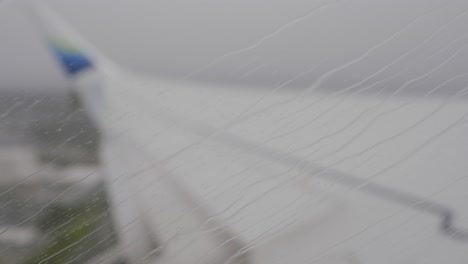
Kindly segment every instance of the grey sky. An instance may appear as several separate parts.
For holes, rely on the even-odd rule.
[[[467,1],[423,0],[350,0],[334,1],[282,0],[231,0],[227,1],[207,0],[160,1],[144,0],[92,0],[70,1],[49,0],[52,6],[105,54],[118,63],[136,71],[157,75],[181,77],[203,68],[192,77],[199,80],[245,82],[267,85],[282,83],[313,67],[317,67],[315,71],[298,80],[297,85],[306,86],[320,75],[358,57],[399,30],[406,29],[356,63],[337,73],[326,86],[337,88],[342,88],[374,73],[437,32],[431,39],[377,76],[381,79],[394,74],[403,68],[408,67],[400,76],[386,85],[397,86],[415,74],[430,70],[468,43],[463,36],[467,33],[468,16],[461,13],[468,7]],[[36,34],[27,14],[18,3],[3,4],[0,10],[0,35],[4,39],[0,48],[0,80],[3,87],[53,86],[62,87],[66,82]],[[438,83],[463,72],[466,66],[468,52],[462,50],[449,63],[418,85],[425,86]],[[209,67],[202,68],[224,54],[256,44],[253,48],[225,57]],[[464,85],[467,79],[460,78],[457,86]],[[428,61],[424,61],[437,51],[441,51]],[[324,7],[316,10],[323,3],[330,3]],[[417,21],[405,28],[412,21],[419,17]]]

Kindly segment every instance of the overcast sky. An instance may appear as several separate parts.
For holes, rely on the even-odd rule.
[[[153,75],[162,75],[178,78],[192,74],[192,79],[215,81],[244,82],[270,86],[284,82],[314,67],[314,71],[295,81],[295,85],[306,86],[321,74],[366,54],[363,58],[352,65],[336,73],[326,86],[334,88],[341,88],[372,74],[400,58],[396,62],[374,77],[383,79],[405,69],[398,77],[386,85],[396,86],[417,73],[429,71],[454,54],[453,59],[418,85],[425,86],[438,83],[467,70],[468,52],[462,49],[468,42],[468,16],[463,13],[468,6],[465,0],[353,0],[331,1],[289,0],[135,0],[49,0],[50,5],[106,55],[116,62],[132,70]],[[51,87],[62,88],[66,82],[39,36],[20,0],[3,2],[0,8],[0,83],[1,87]],[[464,85],[468,79],[461,78],[456,85]],[[410,53],[400,56],[411,49]]]

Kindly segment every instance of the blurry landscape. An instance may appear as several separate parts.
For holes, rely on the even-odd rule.
[[[117,240],[114,232],[108,203],[99,172],[99,164],[97,152],[99,141],[99,134],[90,122],[82,109],[76,106],[67,93],[36,93],[14,92],[4,88],[0,95],[0,210],[0,264],[68,263],[93,263],[93,257],[102,253],[110,253],[115,247]],[[118,254],[111,254],[106,263],[115,263]]]

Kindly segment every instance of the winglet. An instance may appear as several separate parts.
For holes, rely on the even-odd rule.
[[[69,78],[73,105],[71,106],[75,109],[79,106],[84,107],[95,124],[99,126],[105,118],[104,112],[107,113],[106,100],[106,91],[107,84],[106,80],[103,76],[115,75],[121,73],[117,66],[110,61],[76,32],[58,15],[45,5],[38,0],[28,2],[27,6],[31,11],[36,27],[55,60],[66,76]]]

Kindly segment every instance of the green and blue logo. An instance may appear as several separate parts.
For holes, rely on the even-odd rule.
[[[55,55],[59,60],[65,71],[71,76],[73,76],[84,70],[92,68],[93,64],[91,60],[83,53],[71,44],[66,42],[62,40],[51,38],[49,42],[50,47]]]

